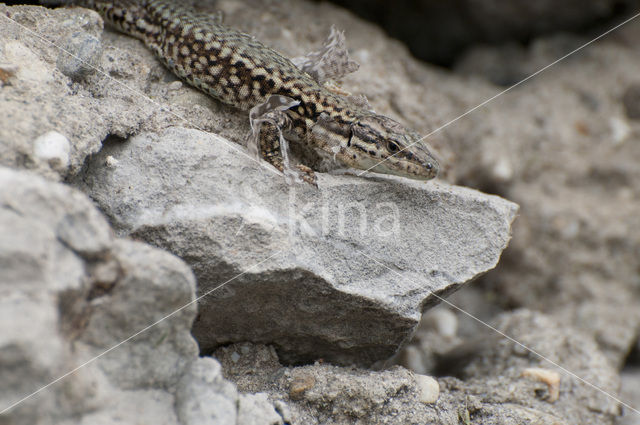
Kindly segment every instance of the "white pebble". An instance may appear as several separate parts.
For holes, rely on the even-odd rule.
[[[625,119],[617,117],[612,117],[609,122],[612,136],[613,143],[617,145],[620,144],[628,139],[631,133],[631,128]]]
[[[433,404],[438,400],[439,396],[439,385],[437,381],[433,377],[425,375],[415,374],[414,378],[419,390],[419,399],[422,403],[429,404]]]
[[[451,311],[450,309],[442,308],[436,308],[429,311],[423,316],[423,321],[427,328],[434,330],[439,334],[446,337],[455,337],[458,329],[458,320],[456,314]]]
[[[110,168],[115,168],[117,165],[119,161],[115,158],[112,156],[110,155],[106,157],[105,161],[105,165]]]
[[[502,182],[509,182],[512,180],[514,173],[513,167],[510,160],[505,157],[500,157],[495,163],[493,169],[493,176],[497,179]]]
[[[38,137],[34,142],[34,153],[35,157],[48,162],[52,166],[58,168],[66,169],[69,165],[70,141],[63,135],[55,131],[52,131]]]

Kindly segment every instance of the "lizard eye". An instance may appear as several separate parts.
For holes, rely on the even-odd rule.
[[[399,149],[398,145],[396,143],[389,141],[387,143],[387,148],[389,152],[394,153],[398,151]]]

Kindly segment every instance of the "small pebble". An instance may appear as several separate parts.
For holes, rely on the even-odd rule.
[[[100,40],[93,36],[82,32],[77,32],[72,34],[62,41],[61,45],[64,50],[60,52],[56,64],[59,70],[65,75],[75,81],[82,79],[95,71],[99,63],[102,48]]]
[[[54,168],[61,170],[68,168],[69,164],[70,142],[64,135],[55,131],[52,131],[38,137],[34,142],[34,155],[41,160],[46,161]]]
[[[585,136],[589,136],[591,132],[590,131],[588,124],[581,120],[578,120],[574,122],[574,126],[577,132],[582,135]]]
[[[458,320],[456,314],[450,310],[445,308],[437,308],[431,310],[424,314],[422,321],[427,328],[435,331],[442,336],[451,337],[455,337],[458,329]]]
[[[315,385],[315,379],[313,375],[305,373],[304,374],[298,373],[292,378],[289,390],[289,396],[293,399],[300,399],[307,390],[311,388]]]
[[[108,155],[105,160],[105,165],[110,168],[115,168],[117,165],[119,161],[117,159],[110,155]]]
[[[631,133],[631,129],[628,123],[624,119],[617,117],[612,117],[609,122],[612,135],[613,143],[617,145],[623,142],[628,139]]]
[[[433,404],[438,400],[439,396],[439,385],[437,381],[433,377],[425,375],[415,374],[414,378],[419,390],[419,399],[422,403],[429,404]]]
[[[17,66],[12,64],[0,63],[0,87],[10,84],[11,79],[14,77],[17,71]]]
[[[514,170],[511,162],[507,157],[501,156],[496,162],[493,167],[493,176],[498,180],[502,182],[510,182],[514,175]]]
[[[552,403],[558,400],[559,396],[560,383],[561,377],[557,372],[551,370],[540,368],[527,368],[522,372],[522,376],[528,378],[534,379],[540,382],[545,383],[548,387],[548,391],[549,395],[547,399],[548,402]]]

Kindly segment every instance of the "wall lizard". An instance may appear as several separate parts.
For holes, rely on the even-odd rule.
[[[433,179],[438,173],[438,162],[425,145],[418,141],[419,135],[387,117],[375,113],[359,102],[329,89],[322,81],[322,65],[315,67],[313,55],[309,55],[305,64],[297,64],[246,34],[224,26],[218,19],[194,12],[170,0],[85,0],[72,3],[99,11],[104,20],[121,31],[142,40],[171,71],[191,85],[223,102],[244,110],[249,110],[254,136],[256,153],[280,170],[286,172],[288,168],[287,141],[304,145],[326,160],[345,166],[387,174],[397,175],[420,180]],[[313,173],[307,166],[297,166],[307,174],[305,181],[313,180]],[[334,44],[340,44],[339,33],[332,33]]]

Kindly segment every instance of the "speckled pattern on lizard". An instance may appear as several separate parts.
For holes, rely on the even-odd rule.
[[[347,96],[329,88],[323,80],[340,76],[357,68],[346,52],[343,35],[334,29],[324,50],[293,61],[261,43],[249,35],[223,25],[215,15],[209,16],[194,12],[179,3],[168,0],[117,0],[111,1],[90,0],[73,3],[98,11],[106,21],[121,31],[142,40],[169,69],[183,80],[220,101],[250,112],[256,154],[286,173],[289,169],[287,150],[288,142],[301,143],[324,159],[344,166],[427,181],[437,176],[439,164],[424,142],[413,143],[420,139],[419,135],[390,118],[374,113],[361,98]],[[307,174],[305,180],[311,181],[315,178],[308,167],[300,165],[299,169]]]

